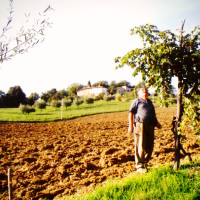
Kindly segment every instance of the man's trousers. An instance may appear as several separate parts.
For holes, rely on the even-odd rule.
[[[150,160],[153,150],[154,142],[154,126],[150,124],[148,124],[137,122],[135,128],[134,126],[134,131],[135,149],[135,158],[136,168],[141,168],[145,167],[146,163]]]

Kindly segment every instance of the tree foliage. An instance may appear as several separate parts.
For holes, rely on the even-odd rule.
[[[109,87],[109,85],[107,81],[99,81],[95,83],[92,85],[96,87],[97,86],[101,86],[107,88]]]
[[[63,99],[63,106],[67,109],[68,106],[69,108],[72,104],[72,100],[70,99]]]
[[[20,104],[19,108],[20,110],[23,114],[28,113],[28,114],[32,112],[35,112],[36,111],[35,108],[29,105],[26,105]]]
[[[87,96],[84,100],[84,103],[89,104],[93,104],[94,102],[94,98],[88,97]]]
[[[61,102],[56,100],[52,100],[50,105],[53,107],[58,108],[62,107],[61,106]]]
[[[77,106],[77,107],[85,102],[84,101],[83,99],[75,98],[73,102],[73,104]]]
[[[23,24],[17,34],[13,36],[9,36],[9,30],[14,27],[12,27],[13,23],[13,11],[14,13],[13,4],[13,0],[9,0],[10,2],[9,15],[7,23],[5,25],[2,30],[2,33],[0,33],[0,61],[1,63],[10,59],[14,56],[18,54],[21,54],[26,52],[31,48],[40,43],[44,40],[44,33],[47,28],[51,26],[51,24],[46,14],[50,9],[51,11],[51,7],[49,6],[41,13],[40,13],[38,18],[32,21],[31,22],[30,15],[31,14],[25,15],[26,19],[26,24]]]
[[[123,80],[119,82],[118,81],[117,86],[120,87],[125,86],[130,87],[131,87],[131,86],[130,82],[126,81],[127,80]]]
[[[75,83],[73,84],[67,88],[68,94],[73,97],[74,96],[78,95],[77,94],[77,91],[82,88],[84,87],[84,86],[80,84]]]
[[[15,87],[10,87],[10,88],[7,94],[6,95],[6,106],[9,107],[19,107],[20,104],[26,104],[27,102],[26,96],[24,92],[22,90],[20,86],[13,86]]]
[[[42,111],[42,109],[46,109],[47,103],[46,105],[46,101],[42,99],[43,100],[37,101],[35,102],[34,106]]]
[[[27,104],[30,105],[34,105],[34,104],[39,98],[39,94],[37,93],[31,93],[31,94],[27,99]]]
[[[131,31],[133,35],[139,35],[142,40],[143,47],[132,50],[122,57],[115,58],[115,62],[120,64],[116,68],[122,67],[125,65],[129,65],[133,70],[133,77],[141,73],[143,79],[148,87],[151,86],[157,88],[157,91],[162,91],[162,93],[168,93],[172,89],[172,85],[171,81],[172,77],[178,77],[178,87],[180,95],[191,99],[194,93],[199,95],[200,91],[199,89],[200,81],[200,51],[199,47],[200,41],[200,27],[196,26],[190,34],[182,35],[184,22],[181,29],[179,35],[175,35],[175,34],[168,30],[164,31],[159,31],[157,27],[153,25],[148,24],[133,28]],[[182,99],[180,99],[181,110],[177,117],[181,119],[183,112],[183,105],[184,103]]]

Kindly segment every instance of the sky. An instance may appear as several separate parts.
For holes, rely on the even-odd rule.
[[[49,18],[53,26],[45,31],[45,38],[44,42],[31,49],[26,53],[15,56],[11,60],[3,62],[0,66],[0,90],[7,93],[10,87],[20,86],[27,97],[34,92],[40,94],[54,88],[58,90],[67,89],[72,83],[79,83],[86,86],[89,80],[93,84],[99,81],[107,81],[109,84],[112,80],[118,82],[125,80],[134,85],[138,84],[141,80],[141,76],[132,77],[133,70],[126,66],[121,69],[115,70],[116,63],[113,61],[116,57],[124,55],[131,50],[141,46],[139,38],[130,34],[130,30],[136,26],[147,24],[152,24],[157,26],[159,30],[170,30],[174,32],[181,27],[182,21],[186,19],[184,28],[185,32],[191,32],[195,26],[200,25],[200,0],[139,0],[43,0],[14,0],[14,5],[13,22],[11,25],[14,36],[18,28],[22,26],[25,18],[25,14],[31,13],[32,16],[37,18],[39,13],[46,9],[50,5],[54,10],[48,13]],[[7,21],[9,14],[9,0],[0,0],[0,34]],[[176,78],[172,82],[176,87]]]

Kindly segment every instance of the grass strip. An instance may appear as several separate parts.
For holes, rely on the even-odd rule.
[[[72,105],[71,107],[67,108],[63,108],[63,112],[62,117],[63,120],[71,119],[84,116],[103,113],[108,113],[126,111],[129,109],[131,102],[119,101],[113,101],[109,102],[101,101],[95,101],[94,104],[89,105],[87,104],[82,104],[79,106]],[[42,111],[37,109],[36,112],[35,112],[28,114],[24,114],[20,112],[19,108],[0,108],[0,121],[5,122],[44,122],[57,121],[61,119],[61,108],[57,109],[47,105],[46,109],[42,110]]]
[[[133,176],[123,179],[119,181],[111,181],[106,184],[102,187],[97,188],[91,193],[81,196],[74,196],[62,198],[62,200],[66,199],[81,200],[139,200],[161,199],[178,200],[195,200],[200,199],[200,174],[199,170],[200,166],[200,162],[190,165],[183,165],[178,171],[174,171],[171,166],[151,169],[147,174],[136,175],[138,174],[133,172]]]

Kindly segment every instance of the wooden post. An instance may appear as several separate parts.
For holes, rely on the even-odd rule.
[[[8,172],[8,190],[9,200],[12,200],[13,199],[12,190],[12,171],[9,167]]]
[[[172,128],[173,134],[174,132],[175,142],[175,157],[174,170],[177,170],[179,168],[180,160],[180,136],[178,134],[177,125],[178,121],[177,123],[177,117],[174,117],[172,123],[173,127]]]
[[[61,121],[63,117],[63,100],[62,98],[61,105]]]
[[[174,133],[175,139],[175,157],[174,170],[178,170],[180,163],[180,154],[181,156],[180,152],[182,149],[182,151],[184,155],[184,156],[188,156],[190,161],[192,161],[191,154],[186,152],[183,148],[183,147],[180,141],[180,135],[178,133],[178,121],[177,117],[174,117],[172,123],[172,132]]]

